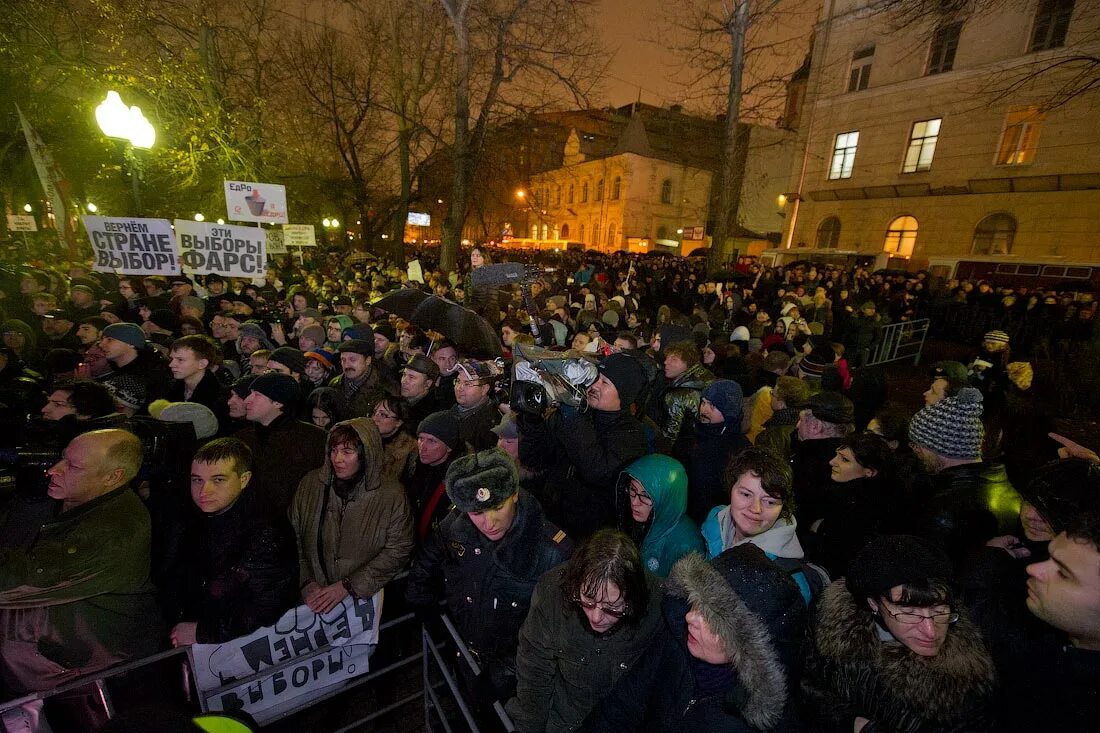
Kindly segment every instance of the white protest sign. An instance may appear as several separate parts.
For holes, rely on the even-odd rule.
[[[203,698],[206,711],[246,712],[261,725],[308,702],[332,687],[368,672],[370,656],[378,642],[382,591],[370,599],[353,599],[349,597],[322,617],[304,605],[287,611],[274,625],[222,644],[196,644],[192,646],[196,687]],[[253,678],[238,685],[232,683],[246,678]]]
[[[219,274],[224,276],[251,278],[265,275],[266,269],[266,232],[263,228],[214,224],[176,219],[175,224],[181,260],[186,271],[195,274]]]
[[[100,272],[112,272],[120,274],[150,274],[171,275],[180,274],[180,263],[176,253],[175,239],[171,225],[167,220],[161,219],[106,217],[86,215],[82,217],[95,257],[93,269]]]
[[[313,225],[295,224],[284,224],[283,231],[287,247],[316,247],[315,229]]]
[[[407,264],[407,275],[409,280],[417,282],[424,283],[424,279],[422,266],[418,259],[414,259]]]
[[[7,225],[9,230],[15,232],[38,232],[35,217],[28,215],[9,215],[7,217]]]
[[[285,185],[251,182],[224,181],[224,187],[228,219],[235,221],[279,223],[286,224],[288,221]]]
[[[282,255],[287,253],[287,249],[283,232],[277,229],[272,229],[267,231],[266,243],[268,255]]]

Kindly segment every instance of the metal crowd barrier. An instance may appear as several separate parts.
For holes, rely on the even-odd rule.
[[[866,366],[881,364],[897,361],[912,359],[914,365],[918,365],[931,322],[928,318],[909,321],[903,321],[886,325],[882,330],[882,339],[872,350]]]

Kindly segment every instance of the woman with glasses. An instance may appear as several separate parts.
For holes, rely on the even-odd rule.
[[[387,394],[375,404],[371,417],[381,435],[385,459],[383,475],[400,483],[402,477],[415,465],[417,453],[417,440],[406,430],[402,429],[409,420],[409,407],[403,399]]]
[[[705,548],[698,527],[687,515],[688,476],[685,469],[679,461],[661,454],[650,454],[636,460],[622,472],[618,497],[627,499],[630,515],[622,517],[623,529],[638,543],[646,570],[665,578],[677,560],[691,552],[703,553]]]
[[[608,529],[596,532],[573,554],[572,559],[543,575],[534,591],[530,610],[519,636],[517,660],[517,695],[507,706],[517,730],[532,733],[575,730],[607,690],[633,664],[652,641],[661,622],[662,580],[645,571],[636,546],[624,533]]]
[[[871,541],[855,556],[846,578],[834,582],[822,592],[811,619],[811,639],[802,682],[804,718],[815,721],[814,730],[871,733],[878,731],[972,731],[988,729],[988,712],[995,685],[993,663],[978,631],[956,602],[950,560],[941,550],[914,536],[886,535]]]

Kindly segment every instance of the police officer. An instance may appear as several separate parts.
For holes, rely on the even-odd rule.
[[[504,702],[515,693],[515,657],[519,630],[526,618],[535,585],[542,574],[570,557],[573,542],[544,516],[538,501],[518,487],[518,474],[514,463],[502,450],[495,448],[456,459],[446,472],[445,487],[453,508],[418,552],[409,575],[406,599],[424,615],[437,614],[441,597],[460,635],[484,670],[482,678],[470,681],[480,703],[487,707],[493,698]]]

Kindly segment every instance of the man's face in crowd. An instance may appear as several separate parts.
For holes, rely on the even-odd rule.
[[[68,333],[73,326],[73,322],[63,318],[42,319],[43,330],[46,335],[52,337],[61,337]]]
[[[207,282],[206,289],[209,295],[214,296],[220,295],[226,291],[226,284],[222,281]]]
[[[213,317],[210,323],[211,336],[216,340],[221,341],[225,341],[225,319],[220,314]]]
[[[199,357],[191,348],[178,348],[171,351],[169,367],[175,379],[184,380],[203,373],[209,365],[208,360]]]
[[[326,337],[328,341],[338,343],[341,339],[342,327],[339,321],[330,321],[327,326],[326,333]]]
[[[698,419],[700,423],[707,424],[720,424],[724,422],[725,418],[721,411],[717,408],[707,399],[701,399],[698,411]]]
[[[362,305],[357,305],[351,312],[351,314],[356,321],[360,323],[364,323],[368,321],[370,316],[370,309]]]
[[[246,414],[245,399],[241,398],[236,392],[231,390],[227,399],[228,411],[231,418],[240,419],[246,419]]]
[[[86,308],[91,305],[94,301],[92,294],[83,289],[74,289],[70,295],[71,302],[79,308]]]
[[[60,460],[47,471],[49,478],[48,494],[51,498],[63,500],[66,507],[78,506],[103,494],[114,485],[121,485],[116,469],[107,470],[108,458],[94,436],[83,435],[73,439],[65,449]]]
[[[192,289],[190,285],[186,283],[176,282],[178,283],[172,283],[170,287],[173,297],[185,297],[192,294]]]
[[[70,401],[70,392],[62,390],[55,390],[49,395],[47,403],[42,408],[41,413],[46,420],[56,421],[67,415],[76,415],[76,410]]]
[[[501,336],[502,342],[505,346],[512,347],[516,333],[510,326],[503,326],[501,329]]]
[[[584,332],[580,332],[575,335],[571,345],[572,350],[583,351],[591,341],[590,336]]]
[[[243,336],[239,342],[239,352],[244,355],[249,355],[260,349],[260,341],[254,337],[248,336]]]
[[[589,406],[593,409],[612,412],[622,409],[621,401],[617,388],[605,375],[601,374],[596,381],[587,391],[587,398]]]
[[[36,315],[41,317],[48,313],[51,308],[51,300],[36,298],[32,303],[32,312]]]
[[[947,379],[940,377],[936,377],[932,381],[928,390],[923,393],[924,400],[926,405],[932,405],[937,403],[947,397],[946,391],[949,383]]]
[[[303,351],[314,351],[322,345],[322,344],[316,341],[310,336],[303,335],[299,337],[299,349]]]
[[[1019,518],[1022,529],[1026,538],[1033,542],[1049,542],[1054,538],[1054,533],[1050,525],[1034,505],[1026,501],[1022,501]]]
[[[467,408],[478,406],[487,398],[490,387],[486,384],[478,384],[476,379],[471,379],[461,374],[455,380],[454,390],[457,404]]]
[[[21,279],[20,284],[20,292],[24,295],[29,295],[43,289],[39,287],[38,282],[34,277],[26,276]]]
[[[483,536],[492,541],[498,541],[506,535],[514,522],[518,501],[518,493],[511,496],[495,507],[484,511],[466,513],[471,521]]]
[[[445,346],[439,348],[434,351],[431,357],[439,369],[441,374],[450,374],[454,369],[458,360],[458,355],[455,349],[450,346]]]
[[[90,346],[98,341],[101,337],[101,333],[93,324],[85,323],[77,327],[76,334],[80,342],[84,346]]]
[[[371,359],[361,354],[348,352],[342,352],[340,356],[341,365],[344,377],[349,380],[354,381],[364,377],[367,373],[370,367]]]
[[[223,337],[219,340],[228,341],[235,341],[239,336],[240,321],[235,318],[223,318]]]
[[[688,367],[685,361],[677,353],[670,353],[665,357],[664,367],[665,377],[671,380],[677,379],[687,371]]]
[[[245,400],[245,417],[251,421],[266,424],[282,414],[283,406],[259,392],[252,391]]]
[[[615,352],[621,352],[625,350],[631,350],[634,348],[630,342],[624,339],[620,338],[616,338],[614,342],[612,347]]]
[[[100,339],[99,344],[105,355],[108,360],[114,360],[122,358],[133,352],[133,347],[126,343],[112,337],[105,336]]]
[[[889,589],[889,598],[875,599],[868,599],[869,605],[876,611],[891,635],[911,651],[920,656],[932,657],[937,655],[945,642],[950,625],[946,623],[937,623],[932,619],[932,615],[943,615],[951,613],[951,608],[945,604],[928,607],[915,607],[902,605],[895,600],[901,598],[904,590],[904,586],[898,585]],[[895,614],[906,614],[922,617],[915,623],[907,623],[896,618]]]
[[[384,356],[386,350],[390,345],[391,343],[388,338],[381,334],[375,333],[373,338],[374,342],[374,347],[375,357],[380,358]]]
[[[249,361],[249,371],[251,375],[258,376],[264,374],[268,369],[268,358],[259,356],[250,356]]]
[[[1075,646],[1095,650],[1100,646],[1100,552],[1095,545],[1084,539],[1069,538],[1064,532],[1057,535],[1048,545],[1050,559],[1027,566],[1028,586],[1027,606],[1035,616],[1067,634]]]
[[[191,494],[193,502],[205,514],[214,514],[224,511],[233,505],[251,480],[252,472],[239,473],[233,458],[225,458],[213,463],[193,461],[191,468]]]
[[[444,461],[452,450],[442,441],[434,435],[422,432],[418,436],[417,440],[418,444],[418,453],[420,461],[427,465],[436,465]]]
[[[427,375],[409,368],[403,369],[400,385],[400,392],[402,397],[408,399],[417,399],[427,395],[433,384]]]
[[[498,436],[497,447],[502,450],[518,463],[519,461],[519,441],[518,437],[512,438],[507,438],[503,436]]]

